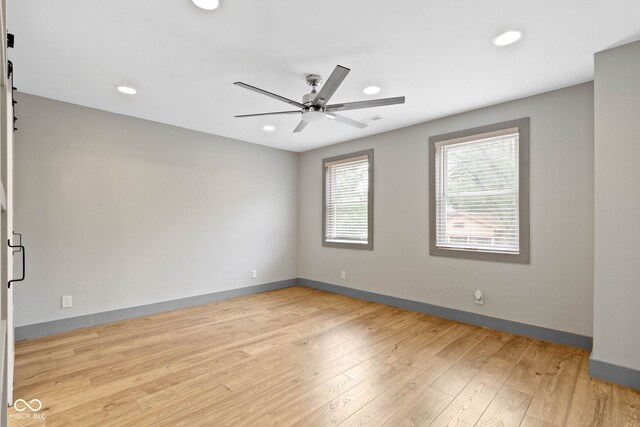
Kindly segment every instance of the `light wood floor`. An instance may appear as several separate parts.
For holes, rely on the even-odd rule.
[[[41,399],[47,425],[61,426],[92,425],[231,425],[350,425],[565,426],[640,426],[640,392],[589,378],[587,370],[589,352],[301,287],[296,287],[217,303],[104,325],[19,343],[16,348],[15,399]],[[42,420],[11,420],[11,425],[43,424]]]

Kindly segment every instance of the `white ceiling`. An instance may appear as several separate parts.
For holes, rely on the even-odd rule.
[[[640,0],[632,0],[270,0],[223,0],[216,11],[198,10],[190,0],[8,0],[8,30],[16,35],[16,48],[9,52],[16,68],[15,85],[23,92],[293,151],[301,151],[402,127],[423,121],[590,80],[593,76],[593,53],[640,38]],[[328,77],[337,63],[353,69],[330,103],[405,95],[407,104],[347,112],[343,115],[359,120],[378,114],[384,118],[361,130],[330,121],[310,124],[301,134],[292,134],[299,116],[235,119],[234,114],[287,110],[291,106],[232,85],[239,80],[299,101],[308,88],[303,77],[312,72]],[[526,34],[519,44],[503,48],[492,47],[491,37],[508,28],[522,28]],[[131,85],[139,90],[136,96],[121,95],[114,89],[118,85]],[[362,89],[371,84],[380,86],[383,92],[374,96],[363,95]],[[265,123],[276,126],[276,132],[263,132]]]

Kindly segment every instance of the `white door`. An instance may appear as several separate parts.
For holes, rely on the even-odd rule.
[[[7,246],[10,240],[14,246],[19,244],[13,233],[13,113],[11,83],[3,89],[3,100],[5,115],[2,125],[3,131],[0,153],[2,160],[2,170],[1,174],[3,186],[5,191],[5,210],[2,215],[2,252],[2,256],[7,260],[3,263],[1,284],[5,298],[3,306],[6,316],[6,386],[5,391],[8,405],[13,405],[13,384],[15,340],[14,333],[13,294],[15,284],[9,288],[7,283],[14,278],[14,249]],[[20,256],[19,252],[15,256]]]
[[[2,321],[3,348],[2,399],[2,417],[0,424],[5,425],[7,405],[12,405],[13,401],[14,338],[13,299],[13,289],[8,289],[8,281],[13,279],[13,251],[8,245],[8,240],[12,238],[13,224],[13,113],[12,81],[8,78],[6,26],[6,0],[1,0],[0,5],[0,74],[0,136],[0,179],[2,187],[0,191],[4,196],[4,205],[1,211],[0,238],[0,284],[1,292],[0,317]]]

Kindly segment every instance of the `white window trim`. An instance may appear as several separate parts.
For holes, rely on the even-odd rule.
[[[437,256],[529,264],[530,260],[529,181],[529,117],[431,137],[429,137],[429,203],[430,255]],[[506,133],[513,133],[516,128],[519,134],[519,252],[514,254],[456,248],[445,248],[437,246],[436,231],[436,170],[435,166],[436,158],[436,147],[448,144],[457,143],[498,136]]]

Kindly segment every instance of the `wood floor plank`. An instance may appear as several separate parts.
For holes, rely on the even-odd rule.
[[[445,359],[437,356],[432,358],[429,363],[411,371],[410,378],[400,381],[395,381],[381,394],[362,407],[341,424],[345,426],[359,426],[363,425],[374,426],[381,426],[389,423],[404,406],[416,404],[416,398],[423,398],[419,401],[424,404],[426,398],[427,404],[420,408],[419,417],[423,420],[430,414],[437,415],[454,397],[428,387],[449,368],[456,361],[449,359]],[[399,421],[406,416],[406,412],[397,417]],[[445,399],[441,394],[448,396]],[[427,400],[433,398],[432,402]],[[410,411],[414,410],[412,405]],[[427,393],[428,389],[432,392]]]
[[[636,390],[614,384],[612,386],[612,408],[610,423],[611,425],[628,427],[635,426],[640,426],[640,390]]]
[[[447,394],[428,387],[421,387],[416,389],[416,393],[414,396],[410,395],[404,400],[398,404],[397,410],[384,425],[388,427],[403,426],[429,426],[437,417],[452,401],[453,397]]]
[[[275,405],[271,408],[267,408],[255,419],[251,421],[255,425],[295,425],[295,422],[303,416],[308,409],[318,407],[328,401],[332,400],[358,384],[356,380],[341,373],[318,387],[312,388],[294,396],[285,396],[286,401],[280,405]]]
[[[405,325],[404,329],[392,331],[391,333],[383,335],[385,337],[376,342],[370,340],[370,345],[365,347],[376,347],[376,345],[383,345],[388,348],[398,348],[399,344],[406,341],[407,337],[413,337],[422,336],[423,339],[428,339],[434,335],[420,333],[426,329],[432,330],[431,326],[433,318],[424,322],[413,322]],[[287,423],[294,423],[310,414],[312,410],[321,406],[321,404],[309,405],[308,401],[306,406],[297,405],[297,411],[288,417]],[[268,417],[272,419],[283,419],[268,412],[274,412],[278,413],[282,412],[282,408],[287,406],[288,402],[280,402],[274,401],[272,407],[267,406],[263,408],[267,413]],[[363,352],[361,348],[349,354],[362,360],[366,352]],[[304,384],[297,389],[305,390]],[[321,403],[333,400],[336,396]],[[344,372],[352,372],[350,369]]]
[[[612,389],[611,384],[588,377],[588,354],[585,352],[582,356],[580,371],[577,380],[575,389],[570,403],[568,416],[566,420],[566,424],[572,426],[606,426],[611,417],[612,407]]]
[[[539,341],[533,341],[527,348],[523,357],[520,359],[511,375],[506,381],[505,386],[524,393],[534,395],[542,380],[547,370],[548,363],[551,356],[550,348],[551,344],[547,342]]]
[[[567,427],[565,426],[554,426],[554,425],[537,419],[530,416],[525,416],[520,426],[521,427]]]
[[[496,331],[491,331],[476,347],[455,364],[431,386],[435,389],[444,392],[452,396],[458,395],[477,373],[488,361],[493,355],[505,345],[504,337],[506,334]]]
[[[302,287],[294,287],[112,323],[16,343],[15,399],[41,399],[47,426],[136,426],[213,425],[217,426],[384,425],[389,427],[426,425],[531,426],[640,426],[640,392],[587,377],[588,352],[422,314]],[[16,419],[17,410],[10,408],[10,426],[45,425],[42,419]]]
[[[342,424],[347,425],[383,425],[393,418],[402,401],[422,394],[427,387],[431,386],[435,390],[445,392],[441,389],[434,386],[449,374],[448,381],[453,381],[457,384],[461,382],[460,377],[465,376],[470,377],[463,383],[466,385],[482,365],[487,361],[490,356],[506,344],[507,339],[505,334],[495,331],[487,331],[483,338],[473,347],[458,347],[457,340],[437,355],[430,358],[425,354],[421,355],[421,359],[429,359],[429,363],[422,365],[416,363],[416,368],[410,372],[410,378],[391,384],[389,388],[353,414]],[[451,347],[458,349],[457,356],[451,351]]]
[[[232,402],[218,406],[218,413],[215,417],[228,419],[232,416],[227,414],[236,412],[234,408],[238,405],[242,405],[244,411],[243,416],[245,419],[248,412],[254,412],[256,407],[268,407],[270,402],[276,400],[278,396],[271,389],[271,393],[259,395],[251,394],[248,396],[238,397],[234,397]],[[320,366],[326,362],[335,367],[344,370],[350,367],[340,363],[335,363],[330,360],[340,361],[339,355],[346,353],[344,345],[330,347],[326,355],[315,355],[313,358],[315,366]],[[415,313],[408,312],[401,310],[388,310],[401,321],[414,317]],[[314,381],[321,381],[328,373],[335,374],[335,372],[329,371],[325,368],[320,372],[315,372],[311,371],[309,374]],[[394,333],[377,328],[369,328],[366,334],[372,334],[370,339],[377,335]],[[389,321],[384,314],[375,319],[374,325],[378,322],[383,322],[387,324],[393,324],[398,320]],[[290,388],[295,386],[299,389],[305,385],[304,381],[284,385],[285,389]],[[346,345],[354,347],[363,345],[351,339]],[[300,348],[290,354],[297,355],[301,354]],[[307,348],[303,350],[313,353],[312,349]],[[347,361],[354,358],[348,357]],[[355,359],[357,364],[360,361]],[[283,390],[279,390],[281,395]],[[247,404],[242,402],[246,400]]]
[[[488,407],[510,374],[515,368],[516,363],[499,358],[491,358],[482,369],[440,414],[432,424],[434,426],[473,425],[477,422]]]
[[[527,414],[539,420],[547,422],[553,425],[565,425],[569,407],[578,377],[581,361],[585,352],[580,350],[564,346],[553,344],[550,348],[551,353],[548,368],[536,392],[528,409]]]
[[[338,424],[349,418],[355,412],[389,388],[389,381],[406,381],[411,366],[420,366],[430,359],[430,356],[437,356],[441,353],[446,355],[450,359],[459,358],[472,348],[486,335],[487,331],[480,328],[464,329],[467,333],[460,336],[448,343],[442,343],[440,347],[434,345],[435,339],[431,346],[411,348],[404,354],[396,354],[383,364],[383,368],[370,377],[364,380],[352,389],[320,408],[309,417],[302,420],[300,424],[317,425],[329,425]]]
[[[530,403],[532,399],[531,395],[515,390],[503,387],[494,398],[482,415],[476,426],[481,427],[499,426],[508,427],[512,426],[516,427],[520,425],[524,417]]]

